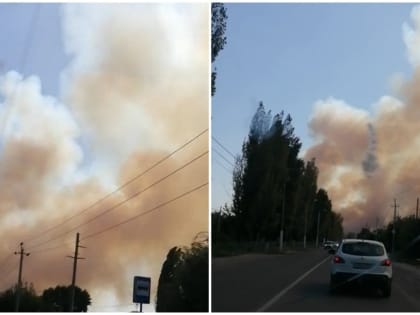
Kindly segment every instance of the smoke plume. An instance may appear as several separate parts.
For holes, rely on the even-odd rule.
[[[408,58],[413,66],[413,75],[399,86],[398,97],[382,96],[377,103],[373,105],[373,114],[350,105],[344,101],[331,98],[319,101],[315,104],[314,113],[309,123],[316,144],[307,150],[305,158],[315,157],[320,170],[319,185],[326,188],[333,202],[334,209],[343,215],[345,230],[358,231],[367,224],[371,227],[375,226],[377,216],[381,224],[387,223],[392,217],[391,203],[396,197],[400,205],[400,215],[414,214],[415,201],[420,191],[420,182],[417,175],[420,171],[420,126],[419,122],[420,116],[420,7],[416,6],[412,11],[413,28],[407,24],[403,24],[403,37],[407,46]]]
[[[41,232],[76,214],[149,167],[208,127],[208,50],[208,6],[204,4],[184,5],[120,5],[70,4],[63,7],[63,26],[66,51],[73,58],[62,74],[61,97],[42,95],[41,81],[35,76],[24,78],[16,72],[10,72],[0,78],[0,119],[2,131],[0,143],[0,224],[3,232],[0,246],[0,260],[16,250],[21,240],[31,255],[25,258],[23,274],[24,281],[32,282],[40,293],[48,287],[71,282],[72,261],[64,256],[73,254],[75,234],[80,231],[81,244],[87,248],[80,249],[80,255],[88,259],[79,261],[76,284],[90,292],[94,303],[92,311],[113,311],[122,309],[102,309],[100,305],[127,304],[126,310],[131,310],[133,275],[152,276],[152,299],[154,303],[160,269],[169,249],[174,246],[189,245],[197,233],[208,230],[208,191],[206,187],[122,226],[94,236],[88,236],[154,207],[208,181],[208,159],[206,155],[135,198],[85,225],[80,225],[154,183],[208,149],[208,133],[134,182],[58,228],[45,234]],[[0,284],[2,290],[16,282],[18,257],[13,255],[2,270],[11,272]],[[45,242],[67,231],[72,231],[52,242]]]
[[[362,162],[362,166],[365,173],[368,176],[372,175],[378,167],[378,164],[376,156],[376,134],[374,128],[370,122],[368,125],[368,131],[369,141],[368,150],[365,158]]]

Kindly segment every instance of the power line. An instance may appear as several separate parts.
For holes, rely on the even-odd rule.
[[[230,170],[223,164],[214,156],[215,160],[214,161],[221,167],[229,174],[231,175],[232,171],[233,170]]]
[[[37,239],[38,239],[44,235],[68,222],[74,218],[91,209],[109,197],[113,195],[133,182],[143,176],[150,171],[165,161],[197,139],[209,130],[206,128],[198,134],[164,157],[140,173],[123,184],[113,191],[109,193],[92,204],[73,215],[64,220],[60,223],[45,230],[38,235],[39,236],[33,237],[26,242],[28,243],[32,242]]]
[[[114,225],[108,227],[102,230],[93,233],[88,235],[82,239],[82,241],[96,236],[104,233],[110,230],[111,230],[128,223],[129,222],[151,213],[177,200],[181,199],[186,196],[208,185],[208,182],[204,183],[191,189],[171,199],[156,206],[130,218]],[[47,249],[46,250],[50,250],[58,248],[63,246],[60,246],[62,245]],[[77,238],[76,242],[76,246],[83,247],[79,245],[78,246],[79,240]],[[38,250],[40,251],[35,251],[34,253],[38,252],[45,251],[45,250]],[[75,257],[77,257],[77,253],[76,251]]]
[[[135,193],[126,199],[103,211],[97,215],[90,219],[65,232],[58,235],[45,241],[31,247],[32,249],[37,248],[50,242],[56,240],[85,225],[86,225],[100,217],[113,210],[124,204],[135,197],[136,197],[151,188],[155,186],[166,179],[185,168],[199,159],[209,153],[206,150],[205,152],[196,157],[170,173],[156,181],[147,187]]]
[[[59,248],[63,248],[63,244],[64,245],[68,244],[68,242],[64,242],[66,243],[63,243],[57,246],[46,248],[30,252],[33,254],[37,254],[37,253],[49,251],[54,250]]]
[[[116,224],[94,233],[88,235],[81,240],[85,240],[94,237],[101,234],[125,224],[133,220],[150,213],[157,210],[162,207],[166,205],[184,197],[208,185],[208,182],[205,183],[200,185],[171,199],[141,213],[128,219]]]
[[[229,154],[235,159],[236,159],[235,155],[229,150],[219,141],[213,136],[212,135],[212,139],[225,151]]]
[[[161,178],[142,190],[135,193],[126,199],[107,209],[90,219],[65,232],[43,242],[33,246],[32,249],[37,248],[50,242],[56,240],[85,225],[86,225],[100,217],[124,204],[135,197],[136,197],[149,189],[163,181],[178,172],[202,157],[208,153],[208,151],[206,151],[175,170],[165,176]]]
[[[233,167],[234,167],[236,166],[221,153],[215,148],[213,146],[212,150],[230,165]]]

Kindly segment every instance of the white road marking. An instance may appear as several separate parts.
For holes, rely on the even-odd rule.
[[[285,288],[282,290],[266,303],[257,310],[256,312],[263,312],[270,308],[273,304],[277,302],[277,300],[287,293],[287,292],[295,286],[325,262],[331,259],[331,256],[329,256],[324,259],[316,265],[309,270],[307,271],[293,282]]]

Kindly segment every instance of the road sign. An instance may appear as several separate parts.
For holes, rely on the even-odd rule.
[[[134,278],[133,295],[133,302],[136,303],[145,304],[149,304],[150,302],[150,289],[151,279],[152,278],[148,277],[135,276]]]

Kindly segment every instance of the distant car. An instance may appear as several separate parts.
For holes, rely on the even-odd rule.
[[[325,241],[323,244],[323,248],[326,250],[332,250],[330,249],[336,250],[338,248],[339,244],[337,242],[333,241]]]
[[[392,265],[383,243],[377,241],[357,239],[344,239],[340,244],[332,259],[330,273],[330,292],[333,293],[338,289],[347,284],[365,285],[380,288],[384,296],[388,298],[391,294],[392,274]]]

